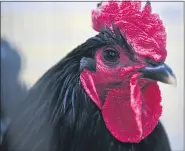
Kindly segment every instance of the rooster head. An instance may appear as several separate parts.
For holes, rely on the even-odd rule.
[[[98,8],[92,11],[92,17],[93,29],[101,33],[94,37],[94,41],[103,41],[102,47],[101,47],[96,50],[93,58],[83,57],[80,62],[80,67],[81,71],[80,78],[81,83],[85,91],[91,99],[97,106],[101,112],[104,121],[107,128],[115,138],[122,142],[139,142],[151,133],[157,124],[162,113],[161,98],[160,90],[157,81],[169,84],[176,84],[176,79],[171,69],[164,63],[167,55],[166,46],[166,34],[165,29],[161,20],[157,14],[153,14],[151,10],[151,5],[148,1],[143,9],[141,9],[141,2],[127,1],[120,2],[110,1],[98,5]]]

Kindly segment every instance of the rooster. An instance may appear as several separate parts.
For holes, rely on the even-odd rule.
[[[98,4],[97,8],[92,11],[92,17],[93,29],[99,33],[74,49],[55,65],[46,72],[30,90],[26,100],[23,102],[22,108],[20,107],[21,114],[12,122],[8,130],[4,141],[6,145],[7,151],[171,151],[169,140],[164,128],[159,119],[162,113],[161,99],[161,95],[159,87],[157,83],[159,81],[168,84],[176,84],[176,79],[174,74],[170,68],[164,63],[167,55],[166,46],[166,34],[164,26],[158,15],[152,13],[150,2],[147,2],[141,11],[141,2],[127,1],[119,2],[111,1]]]

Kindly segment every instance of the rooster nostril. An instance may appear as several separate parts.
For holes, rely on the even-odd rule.
[[[165,62],[157,62],[151,59],[152,58],[147,58],[146,61],[148,64],[154,67],[158,66],[164,63]]]

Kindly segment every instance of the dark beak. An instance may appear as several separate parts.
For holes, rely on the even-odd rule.
[[[149,67],[146,67],[142,69],[139,70],[139,72],[143,73],[140,75],[144,78],[146,78],[162,82],[168,84],[177,85],[176,77],[175,76],[171,69],[165,64],[162,64],[162,65],[151,67],[153,66]]]

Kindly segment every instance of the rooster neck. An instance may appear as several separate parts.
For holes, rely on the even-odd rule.
[[[165,132],[161,124],[159,123],[152,133],[138,144],[130,143],[123,143],[115,139],[110,133],[106,127],[104,121],[103,121],[101,112],[97,106],[92,102],[83,89],[79,81],[78,68],[78,64],[71,64],[69,68],[68,64],[64,64],[60,62],[46,73],[33,87],[30,91],[24,105],[23,110],[20,115],[11,126],[6,139],[10,139],[11,143],[8,145],[9,151],[24,151],[28,149],[36,151],[108,151],[170,151],[169,143]],[[14,135],[15,131],[20,133],[18,135]],[[65,67],[65,71],[61,69]]]
[[[163,151],[170,151],[169,143],[165,132],[160,122],[159,123],[151,134],[140,142],[138,143],[123,143],[114,138],[107,129],[103,119],[102,114],[100,110],[92,101],[85,92],[80,83],[78,77],[75,76],[75,72],[71,78],[72,80],[68,86],[70,90],[67,103],[64,96],[60,103],[65,103],[65,110],[60,110],[61,112],[57,115],[58,119],[55,123],[55,129],[53,137],[53,144],[55,144],[56,148],[54,148],[54,151],[156,151],[154,150]]]
[[[170,151],[169,147],[169,143],[167,139],[166,134],[160,122],[159,123],[151,134],[139,143],[123,143],[115,139],[110,133],[107,129],[102,118],[101,112],[96,105],[95,106],[85,94],[83,99],[83,97],[75,100],[78,102],[76,108],[78,108],[76,111],[76,117],[74,123],[69,122],[71,118],[72,109],[69,109],[68,113],[63,120],[66,123],[61,124],[58,128],[59,132],[54,133],[58,135],[57,139],[59,142],[58,147],[59,147],[57,151],[113,151],[148,151],[148,150],[152,151],[156,150],[161,151]],[[165,143],[163,145],[161,141]],[[64,131],[59,131],[62,129]]]

